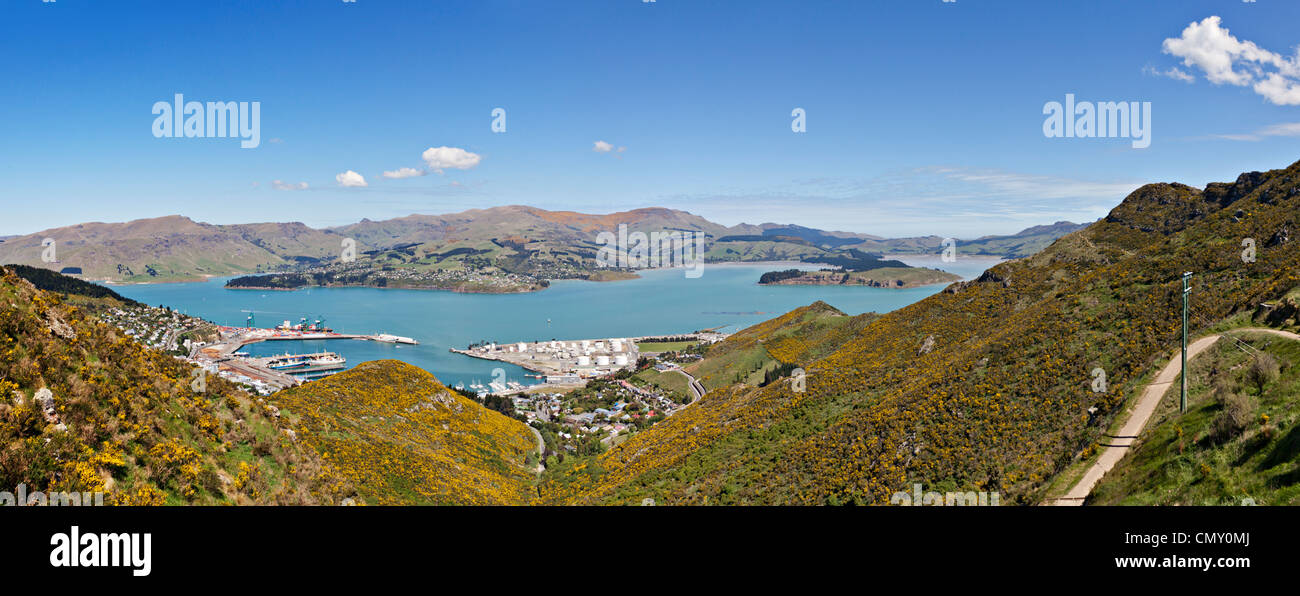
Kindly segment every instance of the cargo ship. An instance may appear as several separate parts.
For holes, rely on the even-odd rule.
[[[346,364],[346,359],[337,353],[329,352],[321,352],[323,353],[295,355],[286,354],[269,358],[266,363],[267,367],[277,371],[292,374],[312,374],[342,370]]]

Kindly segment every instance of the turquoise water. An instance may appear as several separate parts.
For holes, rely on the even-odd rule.
[[[335,351],[347,358],[349,366],[368,360],[393,358],[424,368],[447,384],[491,381],[493,368],[505,367],[508,379],[531,385],[523,369],[447,352],[481,340],[501,342],[584,339],[685,333],[725,325],[732,332],[821,299],[847,313],[886,312],[905,306],[941,290],[942,285],[900,290],[833,286],[760,286],[755,282],[763,272],[790,267],[789,263],[707,266],[700,278],[686,278],[681,269],[645,271],[640,279],[601,283],[569,280],[555,281],[548,290],[525,294],[463,294],[441,291],[360,288],[313,288],[295,291],[226,290],[223,277],[196,283],[113,286],[122,295],[152,305],[162,305],[224,325],[244,326],[248,310],[254,311],[258,327],[272,327],[286,320],[325,318],[326,324],[338,332],[360,334],[388,333],[418,339],[418,346],[347,340],[288,341],[265,342],[248,346],[247,351],[255,355]],[[944,269],[969,279],[995,262],[987,259],[962,259],[950,264],[919,257],[914,264]]]

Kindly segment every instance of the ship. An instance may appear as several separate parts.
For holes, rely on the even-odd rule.
[[[306,317],[302,317],[297,325],[293,324],[290,320],[286,320],[280,325],[275,327],[276,331],[290,332],[294,331],[306,333],[332,333],[334,330],[324,325],[324,317],[317,318],[313,323],[309,324]],[[251,325],[252,318],[250,314],[249,320]]]
[[[390,334],[382,333],[373,336],[372,340],[387,343],[418,345],[418,341],[412,338],[392,335]]]
[[[274,370],[287,373],[307,375],[342,370],[346,364],[346,359],[337,353],[329,352],[312,354],[292,355],[288,354],[272,357],[267,361],[266,366]]]

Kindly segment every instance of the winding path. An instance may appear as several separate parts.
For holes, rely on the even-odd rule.
[[[1179,355],[1176,351],[1174,356],[1160,371],[1155,379],[1146,386],[1118,435],[1106,435],[1111,439],[1100,456],[1064,496],[1051,499],[1049,504],[1071,506],[1081,505],[1101,478],[1114,467],[1134,444],[1170,386],[1177,381],[1180,369]],[[1218,341],[1224,334],[1215,334],[1196,339],[1188,345],[1188,359],[1193,358]],[[1294,333],[1268,328],[1243,328],[1233,330],[1229,333],[1249,332],[1269,334],[1300,341],[1300,336]]]
[[[544,450],[545,444],[542,436],[538,430],[527,423],[526,425],[533,433],[537,442],[536,452],[538,456],[538,464],[535,473],[540,476],[545,470],[544,459]]]
[[[680,373],[688,379],[689,386],[693,394],[692,404],[699,400],[706,392],[706,391],[702,384],[691,375],[680,368],[675,369],[675,371]]]

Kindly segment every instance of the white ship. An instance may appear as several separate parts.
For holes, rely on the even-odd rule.
[[[397,336],[389,334],[382,333],[373,336],[373,340],[381,342],[401,344],[418,345],[418,341],[408,337]]]

